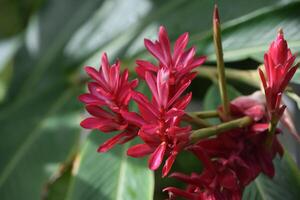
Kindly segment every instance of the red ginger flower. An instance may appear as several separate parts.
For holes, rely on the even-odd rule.
[[[236,129],[223,133],[214,138],[209,138],[201,141],[194,145],[188,148],[203,162],[205,169],[200,175],[194,174],[190,177],[178,173],[173,176],[189,184],[186,190],[182,190],[171,187],[165,189],[174,196],[182,196],[191,199],[223,199],[227,200],[234,199],[240,200],[242,196],[243,189],[262,172],[270,177],[274,177],[274,167],[272,161],[276,154],[283,155],[283,150],[276,136],[273,137],[273,141],[271,147],[266,145],[268,133],[268,122],[264,106],[261,102],[256,100],[256,94],[248,97],[240,97],[232,101],[230,105],[231,115],[235,117],[249,116],[253,119],[254,123],[248,127]]]
[[[190,72],[195,68],[199,66],[205,62],[206,58],[205,56],[199,57],[195,57],[195,46],[185,51],[189,38],[188,32],[183,34],[175,41],[173,54],[171,51],[171,47],[169,38],[165,27],[161,26],[159,29],[158,40],[154,42],[147,39],[144,40],[145,46],[148,50],[158,61],[158,66],[156,66],[150,62],[142,60],[136,60],[137,66],[136,71],[141,78],[145,78],[146,72],[150,72],[156,74],[160,68],[166,68],[170,71],[169,77],[170,91],[172,94],[174,90],[182,85],[182,83],[188,80],[192,80],[195,76],[197,72]]]
[[[165,188],[164,191],[168,191],[171,197],[174,196],[181,196],[193,200],[208,200],[206,199],[215,200],[240,200],[242,195],[241,191],[242,189],[239,185],[239,181],[235,170],[231,168],[231,166],[243,168],[248,167],[243,165],[238,158],[229,160],[221,159],[216,160],[212,161],[209,158],[201,148],[202,147],[197,147],[197,149],[194,148],[195,153],[203,163],[205,168],[201,174],[193,173],[189,176],[179,173],[175,173],[171,174],[171,176],[184,182],[188,184],[188,187],[184,190],[172,187]]]
[[[291,51],[288,47],[286,40],[284,38],[282,31],[279,31],[278,35],[275,41],[272,42],[267,53],[265,53],[264,58],[264,63],[266,75],[260,68],[259,71],[260,76],[265,92],[266,98],[269,115],[270,119],[273,120],[278,121],[282,114],[285,108],[285,105],[281,105],[281,98],[282,94],[295,73],[297,69],[299,64],[292,66],[295,60],[296,56],[292,55]]]
[[[103,132],[109,132],[121,130],[123,132],[108,140],[102,145],[98,149],[99,152],[104,152],[108,150],[118,143],[124,143],[134,138],[137,134],[137,130],[135,126],[127,122],[121,115],[121,111],[127,111],[129,102],[132,97],[132,91],[138,85],[138,80],[128,81],[128,72],[126,69],[121,75],[120,70],[120,62],[118,61],[110,67],[107,56],[104,52],[102,56],[102,66],[98,71],[92,67],[86,67],[85,70],[89,76],[93,79],[93,82],[88,83],[88,93],[80,95],[79,100],[86,104],[86,110],[93,116],[81,121],[81,127],[89,129],[97,129]]]
[[[171,52],[170,42],[166,31],[164,27],[160,27],[159,32],[159,40],[154,43],[149,40],[145,39],[145,45],[148,50],[158,61],[158,67],[147,61],[138,60],[136,70],[139,76],[147,82],[152,94],[152,101],[149,101],[143,94],[136,92],[133,98],[138,105],[140,111],[140,115],[130,112],[123,112],[122,114],[125,119],[141,128],[138,134],[144,142],[144,144],[135,145],[128,150],[128,155],[135,157],[139,157],[151,154],[149,160],[149,168],[155,170],[160,166],[166,154],[168,157],[163,168],[163,176],[167,175],[179,151],[183,149],[189,142],[190,127],[180,127],[180,122],[185,113],[184,110],[191,99],[191,93],[181,97],[182,94],[190,84],[196,73],[191,71],[205,61],[206,57],[195,58],[195,48],[193,47],[186,51],[185,50],[188,40],[188,33],[181,35],[175,43],[173,55]]]
[[[146,72],[145,77],[147,83],[153,95],[152,101],[149,101],[145,95],[137,92],[133,96],[134,101],[137,103],[140,111],[140,115],[132,112],[123,112],[122,114],[124,118],[135,125],[141,127],[138,134],[145,144],[139,144],[129,148],[127,154],[133,157],[141,157],[150,154],[149,163],[149,168],[152,170],[156,170],[161,164],[165,156],[168,156],[163,168],[163,176],[166,176],[170,170],[173,163],[179,151],[183,149],[189,143],[190,127],[180,127],[180,122],[182,117],[185,113],[184,110],[191,99],[191,93],[180,98],[181,95],[191,82],[189,80],[179,88],[178,88],[174,95],[170,95],[169,78],[170,73],[168,69],[161,68],[156,76],[150,73]]]

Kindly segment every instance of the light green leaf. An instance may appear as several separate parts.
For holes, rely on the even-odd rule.
[[[274,5],[283,6],[282,1],[278,0],[267,0],[263,1],[259,0],[253,0],[250,4],[244,1],[226,0],[228,1],[214,1],[184,0],[160,1],[153,0],[149,14],[141,20],[147,22],[143,24],[143,30],[140,34],[134,35],[135,40],[132,41],[124,55],[120,55],[121,58],[125,56],[126,60],[138,57],[138,58],[147,57],[145,54],[145,48],[143,44],[143,39],[148,38],[153,39],[157,38],[157,33],[159,25],[163,25],[167,28],[171,41],[174,41],[181,34],[188,31],[194,40],[189,43],[193,46],[196,40],[198,48],[201,48],[199,54],[203,54],[207,52],[202,51],[203,44],[203,40],[212,28],[212,14],[215,2],[217,3],[220,10],[220,15],[224,23],[252,12],[258,9]],[[133,29],[131,27],[130,30],[126,31],[125,35]],[[234,12],[232,12],[232,5],[234,5]],[[289,0],[285,1],[288,2],[292,2]]]
[[[270,44],[276,37],[278,29],[282,28],[285,34],[285,37],[294,54],[300,51],[300,38],[299,34],[300,28],[300,20],[299,16],[300,2],[296,1],[285,5],[272,5],[272,6],[260,9],[240,18],[235,19],[227,23],[222,24],[222,42],[224,50],[224,59],[227,61],[231,61],[243,59],[250,57],[262,61],[263,59],[263,54],[268,48]],[[201,40],[200,36],[195,36],[193,40],[196,40],[200,47],[199,52],[206,54],[210,60],[215,60],[214,49],[212,39],[212,35],[209,35],[205,40]]]
[[[291,82],[296,84],[299,85],[300,85],[300,70],[298,69],[294,75],[291,81]]]
[[[67,200],[82,200],[80,199],[90,200],[102,199],[109,200],[138,200],[142,199],[149,200],[153,200],[154,180],[152,172],[147,168],[147,164],[144,159],[132,158],[126,155],[126,151],[129,145],[127,144],[121,146],[119,145],[108,152],[103,154],[97,153],[97,147],[112,135],[108,134],[105,134],[95,131],[90,134],[79,156],[80,159],[78,164],[79,168],[75,172],[72,185],[69,190]]]
[[[72,179],[72,174],[73,160],[70,162],[65,163],[59,167],[58,172],[57,170],[50,179],[49,181],[44,188],[44,190],[42,193],[42,200],[65,200],[69,186],[70,182]]]

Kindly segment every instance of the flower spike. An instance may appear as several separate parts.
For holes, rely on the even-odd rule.
[[[93,79],[93,82],[88,83],[89,92],[78,97],[80,101],[86,104],[86,109],[91,116],[82,121],[80,125],[84,128],[89,129],[96,129],[103,132],[122,131],[121,133],[113,137],[100,146],[98,150],[100,152],[105,152],[119,143],[123,143],[132,139],[137,135],[137,130],[134,125],[130,124],[122,117],[121,113],[128,110],[128,105],[132,95],[133,89],[138,85],[138,80],[128,81],[128,72],[126,69],[122,74],[120,71],[120,62],[118,61],[114,64],[110,66],[106,53],[103,53],[101,61],[102,65],[98,71],[92,67],[86,67],[85,70],[88,75]]]
[[[292,54],[285,39],[284,38],[284,34],[281,28],[278,33],[277,37],[271,44],[269,48],[268,52],[265,53],[264,57],[264,61],[265,73],[259,67],[259,73],[265,92],[267,104],[268,112],[271,121],[276,124],[282,115],[285,108],[281,103],[282,94],[298,68],[299,64],[293,66],[296,56]]]

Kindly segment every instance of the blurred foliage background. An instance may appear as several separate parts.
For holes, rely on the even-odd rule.
[[[38,199],[51,200],[73,199],[88,200],[130,200],[163,199],[167,196],[161,192],[163,187],[173,185],[181,186],[174,179],[160,179],[160,172],[154,174],[148,170],[146,160],[133,159],[126,156],[126,149],[130,144],[118,147],[106,154],[98,154],[96,150],[98,145],[104,141],[107,136],[98,132],[87,133],[78,126],[84,114],[83,106],[77,101],[77,96],[85,90],[85,76],[82,70],[85,65],[99,67],[100,56],[104,51],[108,52],[111,62],[117,58],[121,59],[123,66],[134,70],[134,61],[137,57],[151,59],[143,46],[143,38],[156,39],[159,24],[167,27],[170,37],[174,41],[182,32],[190,32],[191,44],[196,45],[199,55],[208,55],[208,61],[203,69],[199,68],[199,76],[192,85],[194,99],[189,109],[211,109],[219,104],[217,86],[213,83],[216,77],[214,69],[215,64],[211,30],[211,20],[214,3],[218,3],[222,22],[224,55],[226,63],[231,99],[241,94],[249,94],[259,88],[258,78],[255,70],[261,62],[270,42],[274,39],[279,28],[283,28],[287,40],[294,54],[300,51],[300,2],[291,0],[263,0],[242,1],[226,0],[221,1],[199,0],[88,0],[83,1],[67,0],[0,0],[0,7],[0,196],[1,200],[34,200]],[[246,189],[244,200],[300,199],[300,176],[299,172],[300,160],[299,144],[286,131],[280,138],[287,151],[282,159],[275,159],[277,173],[273,181],[261,175]],[[294,92],[284,98],[299,130],[300,84],[300,75],[299,70],[291,85]],[[174,169],[188,173],[201,170],[201,164],[191,155],[184,152],[175,163]]]

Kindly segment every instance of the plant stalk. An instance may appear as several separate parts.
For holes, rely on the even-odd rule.
[[[194,115],[189,113],[190,114],[185,114],[183,118],[184,121],[188,122],[197,126],[200,128],[203,128],[211,126],[211,124],[210,124],[206,121]]]
[[[191,112],[188,114],[199,118],[205,119],[206,118],[215,118],[219,117],[219,115],[217,111],[215,110],[211,110],[209,111],[205,111]]]
[[[242,128],[250,125],[253,121],[251,117],[247,116],[244,117],[230,121],[220,124],[205,128],[200,129],[193,131],[190,137],[191,142],[194,143],[202,139],[207,138],[211,136],[217,135],[226,131],[231,130],[237,128]]]
[[[214,44],[217,61],[218,80],[220,93],[221,98],[223,107],[224,116],[225,116],[228,120],[230,115],[229,102],[227,92],[226,84],[225,69],[223,56],[223,52],[221,40],[221,34],[220,23],[217,5],[215,5],[213,20],[213,32]]]

